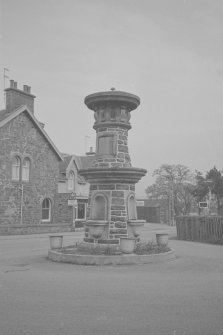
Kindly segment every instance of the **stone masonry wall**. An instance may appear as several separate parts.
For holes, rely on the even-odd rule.
[[[97,194],[104,195],[108,202],[107,205],[108,210],[107,217],[108,225],[107,236],[103,237],[109,240],[117,240],[121,236],[127,236],[128,207],[128,197],[131,195],[135,196],[134,192],[135,190],[135,185],[130,184],[112,183],[107,184],[91,184],[90,189],[88,207],[88,219],[92,219],[89,216],[91,211],[90,208],[93,204],[93,200]],[[88,230],[86,230],[85,236],[88,237]]]
[[[72,206],[68,206],[68,200],[70,196],[70,194],[68,193],[57,193],[55,197],[55,213],[54,213],[58,224],[67,224],[71,226],[72,226],[73,222],[73,208]]]
[[[102,167],[106,168],[117,167],[131,167],[131,159],[129,154],[128,145],[128,132],[126,129],[119,127],[113,128],[115,127],[101,127],[97,129],[97,144],[100,137],[101,136],[113,136],[113,141],[114,151],[112,155],[108,155],[98,156],[94,162],[93,160],[92,167]]]
[[[50,224],[56,223],[57,219],[54,214],[55,208],[54,196],[57,191],[57,183],[59,175],[58,157],[55,152],[30,118],[26,112],[23,112],[0,129],[0,219],[0,225],[44,225],[41,221],[41,210],[42,200],[47,197],[52,201],[52,213]],[[26,182],[16,181],[12,181],[12,160],[14,156],[19,156],[22,160],[26,157],[30,159],[30,181]],[[23,193],[22,220],[21,218],[22,183],[23,185]]]

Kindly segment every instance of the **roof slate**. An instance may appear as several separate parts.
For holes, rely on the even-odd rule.
[[[5,110],[1,110],[0,113],[0,122],[7,118],[10,114],[10,113]]]
[[[63,158],[63,161],[59,163],[60,175],[60,180],[62,181],[67,179],[66,176],[66,171],[71,161],[74,160],[75,163],[78,171],[81,169],[86,169],[90,167],[95,157],[94,155],[84,156],[71,155],[67,154],[62,154]],[[80,183],[84,182],[84,178],[78,175],[78,182]]]
[[[59,165],[60,172],[66,172],[66,170],[73,156],[72,155],[68,155],[62,154],[63,159],[64,160],[60,162]]]
[[[84,156],[75,156],[75,161],[77,165],[78,169],[78,170],[90,168],[92,163],[95,159],[95,155],[88,155]]]

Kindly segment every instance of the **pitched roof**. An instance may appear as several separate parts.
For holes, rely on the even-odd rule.
[[[87,155],[85,156],[75,156],[75,160],[78,170],[82,169],[86,169],[90,167],[91,167],[92,162],[95,160],[95,155]]]
[[[0,123],[2,121],[10,115],[10,113],[5,110],[1,110],[0,113]]]
[[[72,155],[64,154],[62,152],[63,161],[59,162],[59,180],[61,181],[65,181],[67,179],[66,176],[66,172],[67,168],[70,163],[71,160],[73,156]]]
[[[24,112],[26,112],[35,124],[36,126],[49,144],[56,154],[61,161],[63,161],[63,158],[60,152],[49,137],[46,132],[42,127],[39,122],[31,112],[27,106],[25,105],[23,105],[13,111],[14,112],[8,112],[4,110],[0,111],[0,128],[2,127],[9,122],[19,115]]]
[[[66,176],[66,172],[68,167],[72,161],[74,161],[78,172],[81,169],[86,169],[90,167],[92,162],[95,158],[95,156],[94,155],[78,156],[76,155],[62,154],[63,158],[63,161],[59,163],[60,175],[60,181],[63,181],[67,179]],[[85,183],[85,181],[83,177],[79,175],[78,176],[78,183]]]
[[[63,154],[62,152],[63,162],[62,160],[59,164],[59,168],[61,172],[66,172],[66,170],[73,156],[71,155]]]

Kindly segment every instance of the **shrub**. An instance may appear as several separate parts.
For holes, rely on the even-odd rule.
[[[135,253],[140,255],[147,254],[156,254],[166,252],[172,250],[167,246],[160,246],[151,241],[147,242],[148,241],[141,241],[136,243],[135,251],[134,251]]]

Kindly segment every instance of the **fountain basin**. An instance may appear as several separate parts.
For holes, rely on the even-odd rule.
[[[126,223],[128,224],[129,232],[131,234],[135,237],[138,237],[140,234],[141,230],[144,225],[146,221],[147,220],[130,220]]]
[[[108,225],[108,221],[98,220],[88,220],[85,225],[89,228],[89,235],[93,237],[95,239],[100,239],[104,231],[106,225]]]

